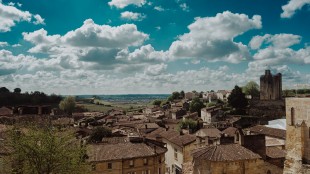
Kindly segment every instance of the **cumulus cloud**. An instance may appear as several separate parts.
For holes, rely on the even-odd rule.
[[[155,6],[154,9],[158,11],[165,11],[165,9],[163,7],[159,6]]]
[[[45,25],[45,21],[44,23],[45,18],[44,20],[39,14],[37,14],[33,16],[35,19],[35,21],[33,22],[35,25],[39,25],[40,24]]]
[[[181,9],[186,12],[189,12],[190,11],[188,5],[185,3],[181,3],[183,4],[180,4]]]
[[[121,14],[121,18],[126,20],[141,21],[146,18],[146,15],[140,13],[136,13],[128,11],[123,12]]]
[[[39,20],[43,21],[44,23],[44,19],[40,17],[40,19],[37,17],[40,15],[33,15],[29,12],[20,10],[13,6],[16,4],[10,3],[8,4],[10,5],[4,5],[1,1],[0,4],[0,32],[7,32],[12,30],[10,29],[16,25],[16,23],[23,21],[30,22],[33,16],[36,20],[34,23],[40,22]],[[18,6],[20,7],[19,4]],[[40,24],[42,23],[37,23]]]
[[[301,9],[303,6],[308,5],[310,4],[310,0],[290,0],[287,5],[282,6],[282,7],[283,12],[281,14],[281,18],[290,18],[294,15],[296,11]]]
[[[10,45],[6,42],[1,42],[0,40],[0,47],[4,47]]]
[[[145,74],[153,76],[157,76],[161,74],[167,69],[167,65],[162,63],[162,64],[151,65],[151,66],[146,67],[144,73],[145,71]]]
[[[249,44],[252,50],[253,49],[259,49],[262,45],[264,43],[268,44],[272,44],[273,47],[282,48],[287,48],[296,44],[299,44],[301,40],[301,36],[297,35],[282,33],[278,34],[272,35],[269,34],[265,34],[264,36],[254,36],[251,40]]]
[[[194,22],[188,26],[190,32],[185,34],[181,35],[177,41],[173,42],[169,49],[170,54],[175,57],[186,58],[204,58],[210,61],[225,61],[233,63],[237,63],[244,59],[248,58],[250,56],[246,46],[241,43],[237,43],[233,41],[234,37],[240,35],[249,30],[254,29],[258,29],[262,27],[261,18],[259,15],[255,15],[251,18],[244,14],[236,14],[226,11],[222,13],[218,13],[215,17],[196,18]]]
[[[126,7],[130,5],[134,5],[140,7],[144,5],[145,3],[146,5],[146,0],[113,0],[107,3],[112,7],[113,6],[117,8],[121,8],[121,9]]]

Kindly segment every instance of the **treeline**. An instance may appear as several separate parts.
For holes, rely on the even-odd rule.
[[[291,96],[295,96],[297,94],[295,93],[300,94],[310,94],[310,89],[297,89],[297,92],[296,89],[285,89],[287,90],[283,90],[283,96],[287,97]]]
[[[1,87],[0,90],[0,107],[5,106],[27,105],[39,105],[45,104],[58,105],[62,98],[61,96],[53,94],[52,95],[48,95],[42,92],[36,91],[28,93],[29,92],[22,93],[20,88],[15,88],[14,91],[11,92],[10,90],[5,87]]]

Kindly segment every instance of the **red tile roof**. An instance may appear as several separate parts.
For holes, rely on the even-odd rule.
[[[261,125],[256,125],[256,126],[248,128],[249,131],[257,134],[263,134],[267,136],[283,139],[286,139],[286,130],[279,129],[275,128],[272,128]]]
[[[244,147],[238,144],[226,144],[228,145],[223,145],[211,146],[200,148],[193,151],[193,157],[194,161],[199,161],[203,160],[212,161],[222,161],[220,162],[231,161],[246,160],[253,159],[257,159],[261,158],[260,155],[259,155]]]
[[[271,158],[285,158],[286,154],[287,153],[283,150],[276,147],[266,147],[266,155]]]
[[[166,153],[167,149],[162,147],[153,145],[149,145],[146,143],[134,143],[126,142],[128,143],[108,144],[95,144],[89,145],[87,149],[87,153],[89,157],[88,161],[93,162],[105,161],[116,160],[125,159],[138,158],[154,156],[154,155]]]

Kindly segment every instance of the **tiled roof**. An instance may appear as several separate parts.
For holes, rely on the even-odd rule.
[[[229,127],[222,131],[222,133],[223,133],[230,137],[233,137],[238,129],[234,127]]]
[[[259,155],[244,147],[238,144],[226,144],[228,145],[223,145],[211,146],[200,148],[193,151],[193,157],[194,161],[199,161],[203,160],[212,161],[223,161],[221,162],[228,161],[248,160],[251,159],[257,159],[261,158]]]
[[[155,129],[159,128],[158,124],[154,123],[140,123],[142,124],[137,124],[136,127],[138,129],[147,129],[145,128],[150,129]]]
[[[248,128],[249,131],[255,133],[260,134],[264,134],[264,135],[278,138],[282,139],[286,139],[286,131],[281,129],[272,128],[261,125],[256,125],[256,126]]]
[[[217,137],[221,137],[221,131],[220,131],[216,128],[203,128],[205,129],[200,129],[196,134],[196,136],[203,137],[211,137],[215,138]]]
[[[271,158],[285,158],[286,154],[287,153],[283,150],[276,147],[266,147],[266,155]]]
[[[166,152],[167,150],[168,149],[159,146],[149,145],[145,143],[133,143],[127,142],[129,143],[108,144],[93,144],[88,146],[87,149],[87,153],[89,157],[88,161],[93,162],[106,161],[113,160],[128,159],[135,158],[139,158],[153,156],[157,154],[161,154]]]
[[[124,143],[129,142],[129,140],[127,136],[125,137],[105,137],[102,139],[102,143],[113,144]]]
[[[195,135],[186,134],[182,135],[181,136],[179,132],[174,130],[170,130],[166,131],[167,130],[163,128],[159,128],[154,131],[146,135],[147,138],[154,139],[159,136],[167,140],[168,141],[173,143],[181,147],[182,147],[191,143],[197,140]]]

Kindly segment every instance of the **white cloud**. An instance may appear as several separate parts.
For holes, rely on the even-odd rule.
[[[35,25],[39,25],[40,24],[45,25],[45,21],[44,23],[45,18],[44,20],[40,15],[37,14],[33,16],[35,19],[35,21],[33,22]]]
[[[137,21],[141,21],[146,18],[146,15],[140,13],[136,13],[127,11],[121,13],[121,18],[123,19]]]
[[[31,16],[33,15],[27,11],[22,11],[16,8],[16,7],[4,5],[5,4],[0,3],[0,32],[7,32],[11,30],[11,27],[14,27],[16,24],[16,22],[25,21],[30,22],[31,20]]]
[[[10,45],[6,42],[1,42],[0,40],[0,47],[4,47]]]
[[[308,5],[310,4],[310,0],[290,0],[287,5],[282,6],[282,7],[283,12],[281,14],[281,18],[290,18],[294,15],[296,11],[301,9],[303,6]]]
[[[20,44],[15,44],[11,46],[14,47],[12,48],[23,46]]]
[[[115,6],[117,8],[125,8],[127,6],[131,5],[135,5],[140,7],[144,5],[145,3],[146,5],[146,0],[113,0],[107,3],[112,7],[113,6]]]
[[[183,4],[180,4],[181,9],[184,11],[189,12],[190,11],[188,5],[185,3],[181,3]]]
[[[155,27],[157,31],[161,30],[161,28],[162,27],[159,26]]]
[[[38,15],[33,15],[29,12],[27,11],[23,11],[13,6],[15,5],[14,3],[10,3],[7,5],[2,4],[2,2],[0,2],[0,32],[8,32],[12,30],[10,29],[16,25],[16,23],[23,21],[30,22],[31,22],[32,17],[36,19],[36,21],[34,21],[34,24],[42,24],[42,19],[44,23],[44,20]],[[22,5],[18,3],[17,4],[19,8]]]
[[[222,13],[218,13],[215,17],[196,18],[194,22],[188,26],[190,32],[185,34],[181,35],[177,41],[173,42],[169,49],[170,54],[176,58],[204,58],[210,61],[225,61],[233,63],[237,63],[249,57],[250,56],[246,46],[241,43],[237,43],[233,41],[234,37],[240,35],[249,30],[254,29],[258,29],[262,27],[261,21],[261,17],[259,15],[255,15],[251,18],[244,14],[236,14],[226,11]]]
[[[278,34],[272,35],[269,34],[265,34],[264,36],[254,36],[251,40],[249,44],[252,49],[259,49],[262,45],[264,43],[269,44],[267,43],[272,44],[273,47],[282,48],[287,48],[296,44],[299,44],[301,40],[301,36],[297,35],[282,33]]]
[[[159,6],[155,6],[154,9],[158,11],[165,11],[165,9],[163,7]]]
[[[17,3],[17,6],[20,7],[23,5],[21,3]]]
[[[9,2],[8,5],[10,6],[14,6],[16,4],[12,2]]]
[[[164,73],[164,72],[167,68],[167,65],[162,63],[163,64],[159,64],[148,66],[146,67],[144,73],[151,76],[157,76]]]

